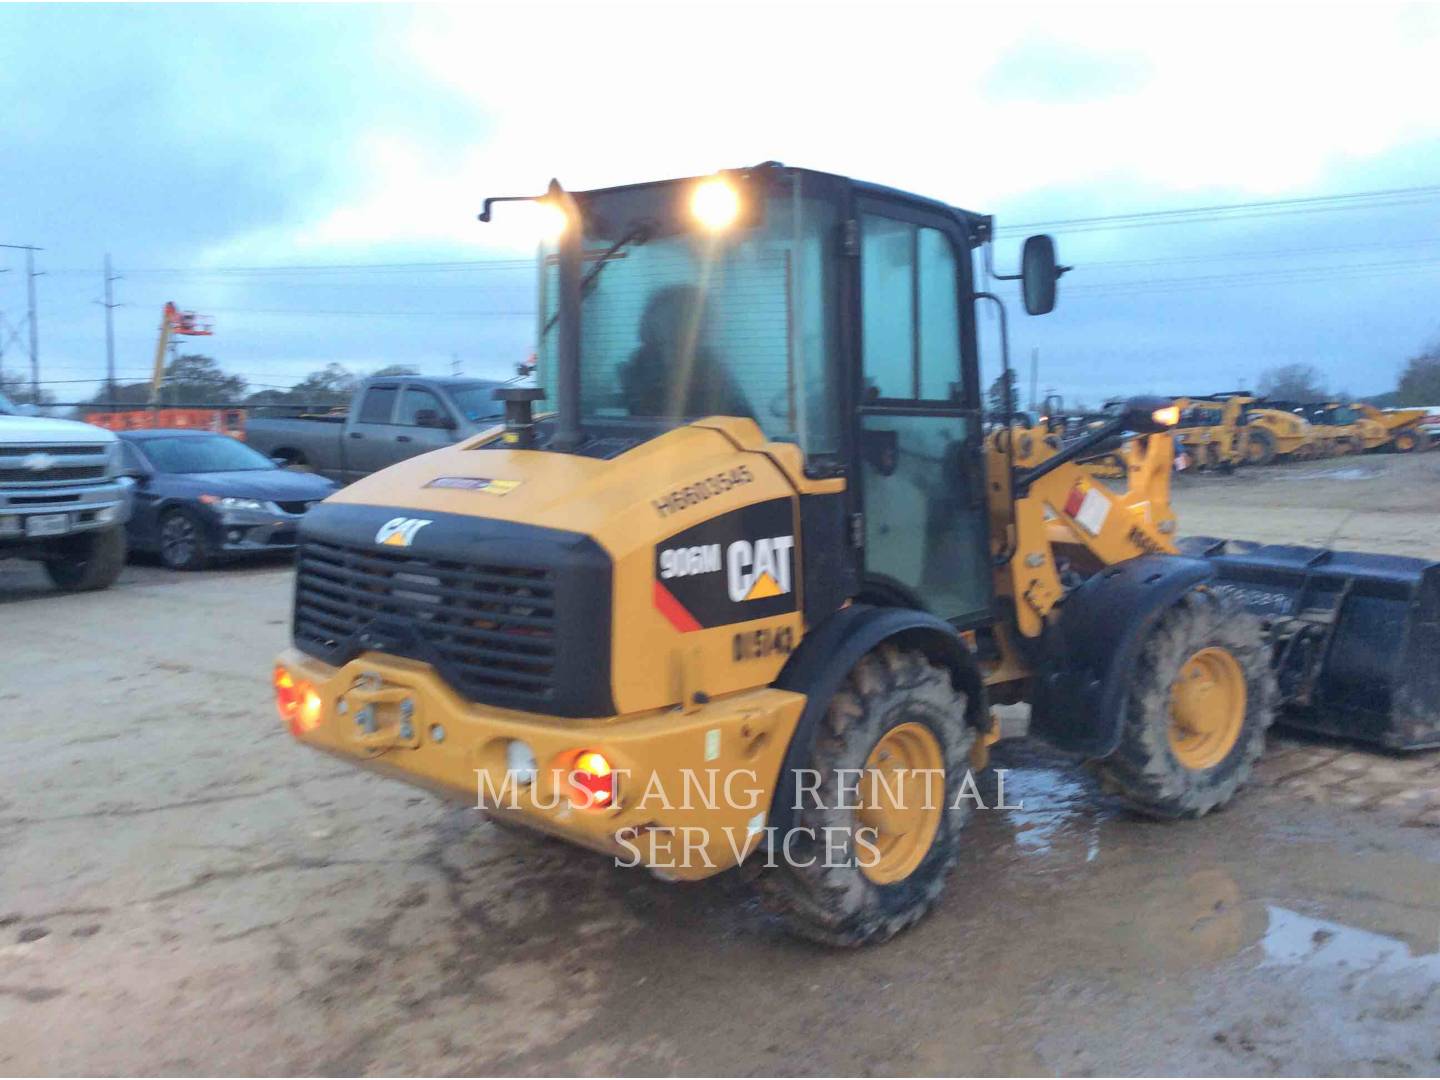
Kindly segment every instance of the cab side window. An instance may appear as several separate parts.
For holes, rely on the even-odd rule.
[[[399,425],[418,426],[417,416],[420,412],[428,410],[443,418],[447,415],[439,399],[430,391],[412,387],[407,387],[401,396],[399,411],[394,422]]]
[[[367,390],[357,420],[363,423],[390,424],[398,391],[395,387],[374,387]]]
[[[954,249],[948,237],[939,230],[877,215],[861,216],[862,336],[866,397],[884,399],[950,401],[962,386],[960,340],[959,275]]]

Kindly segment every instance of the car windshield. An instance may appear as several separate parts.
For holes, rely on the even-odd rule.
[[[221,435],[208,436],[180,436],[147,439],[140,443],[144,454],[156,470],[163,473],[194,473],[268,470],[278,468],[268,458],[237,440]]]
[[[620,246],[595,276],[580,305],[581,421],[625,418],[687,420],[706,415],[751,416],[770,439],[798,442],[808,455],[836,450],[839,426],[829,365],[835,346],[834,306],[825,302],[837,282],[837,212],[831,201],[801,192],[802,173],[777,175],[767,184],[753,184],[746,194],[764,202],[750,221],[714,233],[689,223]],[[673,184],[584,194],[586,274],[643,220],[663,217],[679,201]],[[540,321],[537,329],[540,384],[552,394],[543,409],[555,409],[553,377],[559,334],[538,334],[554,318],[558,303],[558,259],[553,247],[542,253]]]
[[[491,396],[497,384],[487,383],[478,384],[450,387],[450,397],[468,421],[474,422],[491,418],[500,419],[503,415],[503,405]]]

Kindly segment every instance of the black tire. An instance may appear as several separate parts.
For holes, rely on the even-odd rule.
[[[208,565],[209,558],[203,525],[195,516],[183,509],[173,509],[164,514],[159,523],[158,550],[161,561],[170,569],[181,571],[195,571],[203,569]]]
[[[1202,587],[1187,594],[1157,622],[1135,666],[1125,712],[1120,744],[1114,754],[1092,766],[1107,790],[1118,795],[1144,815],[1165,819],[1199,817],[1228,802],[1245,782],[1264,747],[1265,733],[1274,720],[1277,696],[1268,643],[1258,619]],[[1189,767],[1179,759],[1172,741],[1172,691],[1184,666],[1202,650],[1223,650],[1237,663],[1244,680],[1244,713],[1233,742],[1221,758],[1203,768]]]
[[[920,654],[885,645],[861,659],[837,693],[821,723],[809,767],[818,772],[817,799],[805,798],[792,824],[790,860],[778,849],[774,865],[756,881],[763,901],[797,936],[829,946],[852,947],[884,941],[919,920],[935,903],[959,855],[960,833],[971,812],[973,799],[957,797],[968,773],[975,730],[967,720],[967,695],[953,687],[949,673]],[[873,856],[856,843],[855,831],[863,827],[853,807],[857,777],[883,736],[906,724],[920,724],[937,740],[945,774],[943,804],[936,783],[930,805],[937,806],[939,819],[934,836],[919,863],[906,877],[882,884],[872,880],[858,863]],[[837,843],[827,859],[827,838],[844,840]],[[922,783],[909,790],[924,796]],[[776,837],[777,850],[785,838]]]
[[[58,556],[45,559],[44,566],[53,584],[63,590],[71,592],[92,591],[107,588],[115,582],[124,566],[127,552],[126,535],[123,526],[96,532],[84,533],[64,539],[57,546]]]
[[[1403,430],[1395,434],[1392,444],[1393,451],[1400,453],[1409,453],[1421,448],[1421,439],[1419,433],[1409,430]]]
[[[1276,440],[1272,433],[1261,427],[1255,427],[1246,432],[1243,457],[1246,465],[1262,466],[1271,464],[1276,458]]]

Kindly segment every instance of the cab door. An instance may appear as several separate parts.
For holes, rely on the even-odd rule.
[[[362,399],[344,433],[344,474],[340,479],[344,482],[355,481],[395,462],[395,437],[403,431],[394,422],[399,396],[399,386],[395,384],[371,384],[364,389]]]
[[[422,385],[407,382],[402,390],[395,418],[396,434],[389,464],[450,445],[454,441],[459,422],[446,403],[430,389]]]
[[[955,222],[924,208],[867,199],[859,204],[860,357],[858,473],[863,521],[863,562],[867,592],[964,624],[989,618],[992,584],[983,473],[981,416],[975,359],[968,242]]]

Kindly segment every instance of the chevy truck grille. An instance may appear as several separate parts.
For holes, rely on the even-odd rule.
[[[41,469],[11,468],[0,468],[0,482],[9,483],[41,483],[50,484],[99,479],[105,476],[105,465],[94,466],[59,466]]]
[[[66,445],[0,445],[0,484],[23,489],[34,487],[79,484],[104,479],[110,448],[104,444],[70,444]]]
[[[346,642],[435,664],[460,693],[480,702],[497,699],[543,707],[552,695],[556,660],[556,622],[553,574],[549,570],[472,564],[308,539],[302,546],[297,573],[294,632],[298,646],[326,654],[344,649]]]

